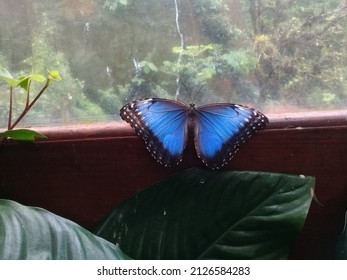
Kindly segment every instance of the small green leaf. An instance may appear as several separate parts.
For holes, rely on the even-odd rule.
[[[21,76],[19,77],[19,81],[18,86],[22,87],[24,90],[28,91],[30,83],[30,81],[44,82],[47,79],[43,76],[38,74],[31,74],[33,75],[25,76]]]
[[[30,81],[34,81],[41,82],[45,81],[47,79],[43,76],[38,74],[32,74],[34,75],[24,76],[20,76],[19,79],[18,86],[22,87],[24,90],[28,91],[30,83]]]
[[[154,63],[144,60],[139,63],[140,66],[146,74],[149,74],[151,71],[156,72],[158,71],[158,69]]]
[[[54,70],[50,71],[48,71],[49,78],[55,80],[60,80],[58,81],[62,80],[62,79],[58,71]]]
[[[11,74],[8,70],[4,68],[0,68],[0,78],[4,79],[11,87],[13,87],[17,86],[19,81],[13,78]]]
[[[38,74],[34,74],[30,76],[30,78],[32,81],[43,82],[47,79],[42,75]]]
[[[17,129],[15,130],[10,130],[0,133],[0,137],[7,137],[15,140],[22,141],[28,141],[33,142],[35,141],[35,137],[43,139],[48,137],[44,136],[46,135],[40,134],[40,133],[33,130],[25,129]]]
[[[181,53],[183,49],[181,48],[183,47],[180,47],[176,46],[172,48],[172,52],[175,54]]]
[[[152,71],[157,72],[158,70],[159,69],[155,66],[156,65],[151,62],[150,63],[149,61],[148,66]]]
[[[198,73],[198,77],[202,79],[203,80],[207,80],[212,78],[215,73],[212,72],[212,69],[207,68],[203,68],[205,69],[202,69],[202,71]]]
[[[19,80],[18,85],[19,86],[25,90],[28,91],[30,82],[30,76],[21,76]]]

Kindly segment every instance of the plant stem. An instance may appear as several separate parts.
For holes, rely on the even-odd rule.
[[[48,78],[45,85],[44,86],[34,99],[30,104],[26,104],[25,108],[21,114],[14,123],[10,126],[9,125],[9,130],[12,130],[23,118],[27,113],[40,97],[47,88],[49,86],[50,80],[49,78]]]
[[[26,104],[25,107],[28,107],[29,105],[30,91],[31,81],[29,81],[27,92],[26,100]]]
[[[10,86],[10,100],[9,109],[8,124],[8,130],[10,130],[11,126],[12,117],[13,101],[13,88],[14,87]]]

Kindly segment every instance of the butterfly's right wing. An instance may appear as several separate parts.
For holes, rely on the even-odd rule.
[[[182,158],[187,139],[188,121],[188,108],[184,104],[166,99],[154,98],[148,99],[134,101],[124,106],[120,111],[120,116],[133,127],[138,135],[145,141],[147,149],[154,158],[164,166],[172,166],[178,164]]]
[[[239,146],[258,131],[264,128],[268,122],[267,117],[257,110],[245,106],[228,103],[222,103],[220,104],[214,104],[204,105],[196,109],[195,136],[195,142],[196,150],[198,155],[206,165],[213,169],[217,169],[221,167],[229,161],[230,161],[239,148]]]

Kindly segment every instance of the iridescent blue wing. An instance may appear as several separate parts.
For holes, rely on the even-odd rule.
[[[194,133],[196,150],[198,155],[207,166],[213,169],[218,169],[231,160],[234,155],[237,151],[240,145],[244,142],[259,130],[265,127],[268,122],[267,117],[257,110],[243,106],[227,103],[223,103],[219,104],[215,104],[205,105],[197,108],[195,114],[195,129]]]
[[[164,99],[154,98],[152,99],[137,100],[126,105],[120,110],[120,116],[133,127],[138,135],[145,141],[147,149],[154,158],[164,166],[172,166],[179,163],[182,158],[187,139],[188,119],[188,114],[189,110],[187,106],[181,103]]]

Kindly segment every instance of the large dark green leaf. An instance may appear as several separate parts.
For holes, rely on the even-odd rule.
[[[94,235],[76,224],[68,220],[55,215],[41,208],[27,207],[12,201],[0,199],[0,259],[122,259],[127,258],[118,247],[107,241]]]
[[[343,230],[341,235],[338,240],[336,251],[336,258],[346,260],[347,258],[347,228],[346,230],[347,224],[347,211],[345,214],[345,222]]]
[[[314,178],[304,176],[254,172],[220,171],[213,171],[197,169],[190,169],[178,174],[173,175],[154,185],[118,206],[103,222],[94,232],[99,235],[116,244],[128,255],[137,259],[286,259],[293,241],[301,231],[312,199],[311,193],[314,186]]]

